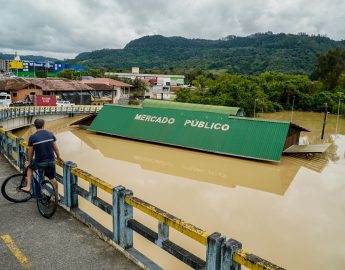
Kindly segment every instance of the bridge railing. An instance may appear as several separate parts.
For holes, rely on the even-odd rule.
[[[0,122],[3,121],[13,119],[18,117],[33,116],[38,115],[61,114],[88,114],[97,113],[103,106],[85,105],[77,105],[75,106],[34,106],[16,107],[0,108]]]
[[[241,269],[241,264],[252,270],[277,270],[282,268],[242,249],[242,244],[217,232],[212,234],[170,214],[134,196],[132,191],[120,185],[115,187],[79,168],[71,161],[63,162],[58,160],[57,165],[63,169],[63,175],[58,175],[57,180],[64,186],[63,204],[70,212],[103,235],[107,239],[119,246],[126,252],[138,260],[145,258],[146,263],[151,260],[133,248],[133,231],[139,234],[178,259],[182,261],[194,269],[221,270],[232,269],[237,270]],[[5,130],[0,128],[0,150],[18,170],[22,170],[28,146],[22,139]],[[172,228],[205,246],[206,246],[206,260],[201,259],[189,251],[169,240],[169,229]],[[112,216],[112,231],[108,230],[78,207],[78,196],[83,197],[101,210]],[[133,218],[133,207],[157,220],[157,231],[153,230]],[[99,190],[111,195],[111,205],[98,196]],[[79,185],[82,179],[89,184],[88,191]],[[157,265],[151,262],[150,269],[162,269]]]

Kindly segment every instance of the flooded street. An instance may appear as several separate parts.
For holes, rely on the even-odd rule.
[[[292,122],[309,130],[301,134],[301,141],[317,144],[328,142],[332,143],[325,154],[307,158],[284,156],[279,164],[235,158],[134,141],[92,133],[75,127],[67,127],[71,119],[47,123],[47,128],[56,133],[62,158],[73,161],[82,169],[114,185],[120,184],[133,191],[134,195],[170,213],[211,233],[216,231],[242,242],[244,250],[253,253],[288,269],[314,270],[319,269],[345,270],[345,118],[339,119],[337,128],[337,116],[328,115],[324,139],[320,140],[323,118],[323,113],[294,112]],[[135,247],[166,269],[190,269],[183,264],[138,235],[134,234]],[[205,247],[170,229],[170,239],[202,258],[205,258]],[[87,202],[81,199],[80,204],[81,208],[92,214],[111,230],[111,217],[98,211]],[[135,218],[156,231],[158,226],[157,221],[134,210]],[[258,114],[259,118],[289,121],[291,116],[290,111],[271,114]],[[34,129],[24,129],[16,134],[27,139]],[[104,199],[110,201],[110,196]]]

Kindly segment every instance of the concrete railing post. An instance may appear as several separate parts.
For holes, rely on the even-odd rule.
[[[78,194],[76,190],[76,188],[78,185],[78,177],[75,175],[71,173],[70,174],[70,194],[69,192],[70,199],[70,208],[78,208]],[[71,163],[71,168],[76,167],[77,167],[77,164],[73,163],[72,165]]]
[[[8,141],[9,139],[7,135],[8,132],[6,130],[3,134],[2,145],[3,149],[3,153],[6,157],[7,156],[8,148]]]
[[[120,240],[120,228],[119,219],[120,213],[119,200],[120,192],[126,189],[122,186],[118,186],[112,189],[112,204],[113,208],[112,212],[113,232],[113,241],[117,244],[119,244]]]
[[[220,234],[221,233],[216,232],[212,234],[207,238],[206,257],[206,270],[219,270],[221,265],[221,248],[225,240],[225,237]]]
[[[12,143],[13,143],[11,139],[8,137],[8,133],[10,132],[6,131],[5,134],[6,145],[6,149],[5,153],[8,158],[12,159],[12,152],[11,154],[12,148]]]
[[[241,265],[233,261],[234,252],[238,250],[242,249],[242,244],[239,242],[233,239],[228,239],[223,245],[221,251],[221,270],[241,270]]]
[[[94,184],[89,183],[89,201],[93,203],[94,202],[94,198],[97,197],[97,186],[93,185]]]
[[[133,218],[133,207],[126,204],[125,200],[126,196],[130,196],[133,195],[133,191],[127,190],[122,186],[118,186],[113,189],[113,224],[114,242],[115,242],[125,249],[133,247],[133,231],[127,225],[127,221]]]
[[[125,200],[126,196],[132,196],[133,194],[134,193],[130,190],[126,190],[122,192],[120,192],[120,221],[120,246],[126,249],[129,248],[133,247],[133,233],[132,229],[127,226],[127,222],[129,219],[133,219],[133,207],[130,205],[126,204]]]
[[[3,143],[5,136],[5,134],[1,133],[0,134],[0,153],[4,152],[3,151]]]
[[[20,143],[24,140],[23,138],[19,137],[17,137],[16,140],[16,153],[17,165],[20,169],[21,171],[24,167],[24,161],[23,154],[24,150]]]
[[[71,207],[72,203],[72,196],[71,183],[76,179],[74,179],[72,174],[71,173],[71,168],[78,166],[74,163],[70,161],[68,161],[64,163],[63,168],[63,176],[64,194],[64,202],[67,207]],[[73,181],[72,179],[73,177]]]
[[[163,242],[169,239],[169,226],[166,224],[162,222],[159,222],[158,225],[158,236],[157,245],[161,247]]]

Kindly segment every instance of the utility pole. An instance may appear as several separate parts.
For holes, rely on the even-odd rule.
[[[327,103],[325,103],[325,109],[324,118],[322,132],[321,136],[321,140],[323,140],[324,136],[324,132],[327,118],[328,111],[327,110]]]

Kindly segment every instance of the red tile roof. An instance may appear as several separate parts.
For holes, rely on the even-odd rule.
[[[19,78],[9,78],[11,79],[0,80],[0,91],[18,90],[21,89],[25,88],[30,85],[30,83],[23,79]]]
[[[109,78],[96,78],[92,79],[82,80],[81,82],[85,83],[100,84],[105,84],[110,86],[123,87],[133,87],[132,85],[125,83],[121,81],[116,80]]]
[[[0,80],[0,91],[8,91],[19,90],[24,89],[31,85],[32,85],[44,91],[84,91],[82,90],[89,91],[93,91],[94,89],[88,85],[80,82],[80,81],[69,80],[64,78],[58,79],[53,79],[31,78],[33,79],[25,78],[10,78],[12,79]],[[105,88],[101,90],[106,90]]]
[[[96,83],[85,83],[84,81],[85,84],[89,86],[95,90],[111,91],[113,90],[112,87],[106,84]]]
[[[25,79],[28,81],[42,89],[44,91],[82,91],[80,90],[90,91],[94,90],[93,88],[79,81],[70,80],[62,79]]]

